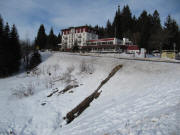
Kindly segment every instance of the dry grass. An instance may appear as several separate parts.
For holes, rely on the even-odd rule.
[[[13,94],[11,94],[17,97],[20,98],[31,96],[34,95],[35,87],[33,83],[28,83],[30,84],[25,85],[27,86],[21,85],[13,89]]]
[[[95,70],[94,66],[92,62],[90,63],[88,63],[83,60],[80,64],[79,67],[80,73],[85,73],[92,74]]]

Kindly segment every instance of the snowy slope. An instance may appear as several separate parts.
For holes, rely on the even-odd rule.
[[[8,134],[11,132],[17,135],[40,135],[42,134],[51,135],[120,135],[180,135],[180,69],[178,64],[157,63],[149,62],[130,61],[99,57],[81,56],[63,53],[54,53],[46,52],[41,54],[43,55],[43,62],[39,65],[38,70],[30,74],[23,73],[15,76],[4,79],[0,79],[0,134]],[[119,71],[101,88],[102,92],[98,98],[92,102],[88,108],[78,117],[67,126],[63,117],[96,89],[102,80],[105,79],[114,66],[119,64],[123,64],[123,68]],[[48,98],[47,95],[51,93],[55,88],[61,90],[69,84],[78,84],[79,87],[72,89],[73,93],[68,92],[60,95],[56,94]],[[20,90],[27,90],[28,88],[32,88],[34,93],[32,96],[24,97],[18,97],[13,94]],[[84,61],[90,68],[88,73],[80,72],[80,66]]]

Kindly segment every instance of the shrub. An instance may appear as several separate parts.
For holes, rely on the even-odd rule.
[[[68,67],[67,70],[68,73],[72,73],[73,72],[75,68],[73,64],[72,66]]]
[[[14,89],[13,88],[14,93],[11,95],[17,96],[15,97],[21,98],[31,96],[34,94],[35,87],[33,83],[30,83],[26,86],[22,85],[22,84]]]
[[[32,69],[39,65],[41,62],[41,56],[38,51],[34,51],[32,55],[30,60],[29,69]]]
[[[79,67],[80,67],[80,73],[84,73],[82,72],[92,74],[94,72],[94,68],[93,63],[89,63],[89,64],[84,61],[82,61]]]

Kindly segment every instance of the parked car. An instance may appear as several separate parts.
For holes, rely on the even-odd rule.
[[[152,52],[153,56],[157,56],[155,57],[160,56],[160,51],[159,50],[155,50]]]

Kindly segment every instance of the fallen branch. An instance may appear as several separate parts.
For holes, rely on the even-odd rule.
[[[90,95],[83,100],[82,102],[69,112],[67,114],[65,118],[64,116],[65,120],[66,118],[67,124],[71,122],[83,112],[90,104],[93,100],[98,98],[102,91],[98,92],[101,87],[106,83],[107,83],[107,80],[108,82],[110,78],[114,76],[117,71],[121,68],[122,68],[122,65],[119,65],[114,68],[113,69],[105,80],[103,80],[96,90]]]
[[[63,94],[69,90],[73,88],[79,87],[79,85],[69,85],[65,87],[62,91],[58,92],[59,94],[57,95],[62,94]]]
[[[69,90],[73,88],[79,87],[79,85],[70,85],[66,86],[63,90],[59,91],[56,87],[56,90],[49,94],[47,97],[51,97],[53,95],[58,92],[58,95],[63,94]]]

